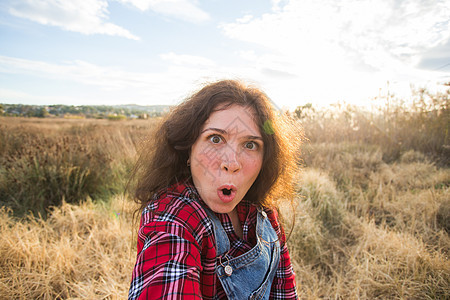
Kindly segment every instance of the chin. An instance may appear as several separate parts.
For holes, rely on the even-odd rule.
[[[225,214],[229,213],[233,211],[237,204],[234,204],[230,205],[217,205],[213,207],[208,206],[213,212],[218,213]]]

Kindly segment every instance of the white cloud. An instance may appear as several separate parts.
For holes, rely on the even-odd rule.
[[[49,25],[59,27],[65,30],[76,32],[89,35],[94,34],[101,34],[124,37],[130,39],[137,40],[141,39],[125,29],[108,21],[108,0],[79,0],[75,1],[59,0],[29,0],[15,1],[9,0],[9,11],[13,16],[24,18],[45,25]],[[114,0],[126,4],[130,4],[143,11],[151,10],[159,14],[191,22],[198,23],[209,20],[210,18],[209,14],[199,8],[196,0]]]
[[[271,0],[272,6],[272,10],[277,11],[281,10],[280,9],[280,6],[281,0]]]
[[[73,97],[66,95],[61,95],[53,96],[47,95],[43,96],[41,95],[37,95],[34,93],[30,93],[27,91],[8,89],[0,88],[0,99],[3,101],[7,101],[8,104],[13,104],[15,103],[20,104],[41,105],[46,104],[77,103],[77,99]]]
[[[360,63],[379,69],[385,68],[396,61],[412,66],[418,62],[418,58],[425,51],[446,41],[450,36],[450,1],[424,1],[414,0],[394,2],[390,0],[335,1],[292,0],[281,9],[271,14],[266,14],[258,18],[246,19],[241,18],[234,23],[221,25],[223,32],[229,37],[258,44],[273,50],[293,62],[304,65],[312,60],[314,65],[319,66],[324,63],[334,65],[337,60],[348,59],[356,55],[360,58]],[[380,54],[384,59],[379,59]]]
[[[430,49],[448,41],[450,37],[450,1],[444,0],[344,0],[340,1],[328,0],[319,1],[311,0],[294,0],[284,1],[272,0],[273,12],[257,17],[241,18],[232,23],[224,24],[220,26],[227,37],[264,46],[257,52],[241,52],[241,56],[259,68],[261,81],[284,98],[302,94],[306,98],[321,98],[325,100],[333,97],[335,102],[341,98],[360,98],[370,90],[375,94],[377,89],[385,85],[388,80],[408,81],[412,83],[435,79],[443,74],[422,71],[416,68],[422,56]],[[283,74],[292,76],[281,76],[284,80],[274,81]]]
[[[176,18],[194,23],[198,23],[206,21],[210,19],[210,17],[208,13],[200,9],[197,5],[198,1],[192,0],[116,0],[123,3],[128,3],[133,5],[142,11],[151,10],[157,13],[167,16]]]
[[[37,77],[55,79],[76,82],[84,84],[98,86],[105,90],[117,90],[130,87],[136,88],[147,87],[157,78],[157,74],[130,72],[113,67],[105,67],[78,60],[67,62],[60,64],[16,58],[12,57],[0,56],[0,72],[14,74],[25,74]]]
[[[83,33],[88,35],[93,34],[101,34],[124,37],[130,39],[139,40],[139,37],[132,34],[127,30],[121,27],[107,21],[108,17],[108,4],[106,0],[79,0],[75,1],[55,0],[26,0],[22,1],[11,1],[9,12],[13,15],[22,18],[28,19],[41,24],[55,26],[59,27],[65,30]]]
[[[216,70],[211,61],[198,57],[171,54],[167,55],[172,59],[166,71],[160,73],[127,71],[117,67],[105,67],[79,60],[60,63],[51,63],[5,56],[0,56],[0,73],[26,75],[32,78],[41,78],[50,85],[61,84],[56,82],[62,82],[69,87],[74,85],[75,93],[84,93],[84,97],[89,100],[88,104],[97,104],[103,99],[107,100],[106,104],[130,102],[137,103],[159,103],[172,104],[186,96],[188,92],[193,91],[199,84],[199,80],[208,80],[224,73],[220,70]],[[51,99],[62,99],[57,97],[51,97],[52,91],[44,87],[33,87],[33,89],[40,89],[42,94],[32,96],[28,93],[3,87],[0,96],[13,99],[27,99],[35,102],[40,101],[44,103],[55,102]],[[195,60],[196,64],[183,64],[187,58]],[[81,100],[73,101],[67,103],[79,103]],[[27,82],[21,88],[26,90]],[[87,87],[80,90],[80,84]],[[47,101],[41,101],[47,97]],[[176,60],[180,60],[178,65]]]

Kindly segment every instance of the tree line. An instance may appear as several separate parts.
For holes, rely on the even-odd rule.
[[[0,103],[0,116],[19,117],[36,117],[40,118],[55,117],[70,117],[93,118],[108,118],[112,119],[131,118],[140,118],[144,119],[152,117],[157,117],[167,113],[170,107],[166,105],[153,105],[149,106],[135,105],[118,105],[114,106],[100,105],[83,105],[79,106],[69,105],[37,105],[15,104],[8,104]]]

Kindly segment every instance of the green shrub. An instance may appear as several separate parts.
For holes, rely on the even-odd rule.
[[[4,126],[5,130],[0,136],[0,144],[4,144],[0,151],[0,205],[5,205],[11,207],[16,215],[22,215],[28,211],[45,216],[49,207],[61,204],[63,200],[68,203],[77,203],[87,198],[98,199],[108,199],[111,195],[123,192],[134,160],[136,138],[131,137],[130,128],[124,128],[85,126],[79,124],[62,129],[52,128],[44,130],[36,130],[33,126],[27,127],[8,127]]]
[[[108,115],[107,118],[108,120],[115,121],[122,121],[127,119],[128,118],[124,115]]]

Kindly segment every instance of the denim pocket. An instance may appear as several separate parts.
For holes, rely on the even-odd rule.
[[[280,259],[280,250],[279,240],[272,244],[273,250],[268,247],[269,251],[268,251],[271,256],[270,261],[270,265],[263,281],[259,288],[254,291],[250,294],[249,299],[269,299],[270,292],[271,286],[277,270]]]

